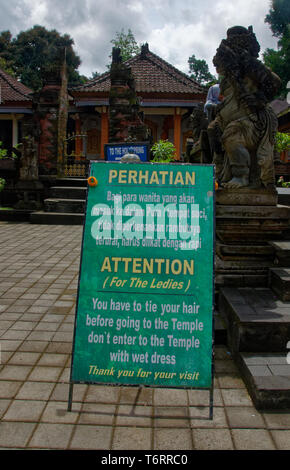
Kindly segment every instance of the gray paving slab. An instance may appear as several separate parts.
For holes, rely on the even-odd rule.
[[[67,408],[72,341],[82,230],[81,226],[61,226],[37,224],[0,222],[0,342],[1,350],[0,373],[0,449],[16,449],[143,450],[207,450],[290,449],[290,410],[261,412],[256,410],[238,370],[226,345],[216,346],[213,420],[209,420],[209,393],[198,390],[182,390],[124,387],[111,387],[92,385],[75,385],[72,411],[68,413]],[[255,367],[280,367],[281,374],[287,371],[280,356],[267,361],[251,355],[249,365]]]

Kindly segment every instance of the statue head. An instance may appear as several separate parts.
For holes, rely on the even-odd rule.
[[[256,60],[259,54],[260,46],[253,31],[252,27],[246,28],[242,26],[235,26],[227,29],[227,38],[222,40],[220,46],[219,46],[213,59],[213,63],[218,71],[222,76],[226,72],[234,77],[239,73],[240,66],[242,62],[250,60]]]
[[[247,28],[240,26],[235,26],[227,29],[227,38],[225,41],[230,48],[238,52],[243,50],[247,52],[253,57],[257,58],[259,54],[260,50],[260,46],[253,31],[252,25]]]

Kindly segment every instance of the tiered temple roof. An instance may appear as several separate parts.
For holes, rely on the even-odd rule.
[[[205,89],[188,76],[149,50],[148,43],[142,46],[141,53],[126,61],[125,64],[130,67],[135,81],[135,86],[136,92],[144,97],[148,96],[153,97],[166,99],[174,97],[180,99],[201,99],[206,93]],[[108,95],[110,88],[110,72],[108,71],[81,86],[75,88],[70,91],[77,96],[83,95],[88,96],[93,95],[104,96]]]

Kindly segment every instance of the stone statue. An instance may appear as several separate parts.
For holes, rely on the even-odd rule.
[[[222,41],[216,52],[213,62],[219,75],[220,85],[220,92],[223,97],[222,101],[217,107],[216,117],[208,126],[208,137],[214,156],[213,161],[216,165],[217,178],[222,186],[229,189],[248,187],[256,188],[260,187],[273,188],[275,180],[273,157],[274,137],[277,127],[277,119],[269,104],[273,99],[280,86],[280,78],[257,59],[260,47],[251,27],[247,28],[236,26],[227,30],[227,38]]]
[[[208,126],[208,119],[204,110],[204,106],[200,104],[194,108],[189,118],[189,123],[192,137],[187,139],[186,148],[186,153],[185,157],[186,161],[193,163],[211,163],[212,159],[210,158],[209,149],[208,139],[206,130]]]
[[[38,180],[38,167],[37,152],[35,143],[32,135],[29,135],[24,138],[20,148],[22,155],[20,161],[20,180],[25,181],[31,181]]]

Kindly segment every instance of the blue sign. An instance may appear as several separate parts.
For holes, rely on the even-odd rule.
[[[138,156],[142,162],[147,162],[149,159],[149,147],[147,143],[137,143],[119,143],[105,144],[105,160],[115,162],[119,161],[124,155],[129,154],[134,154]]]

